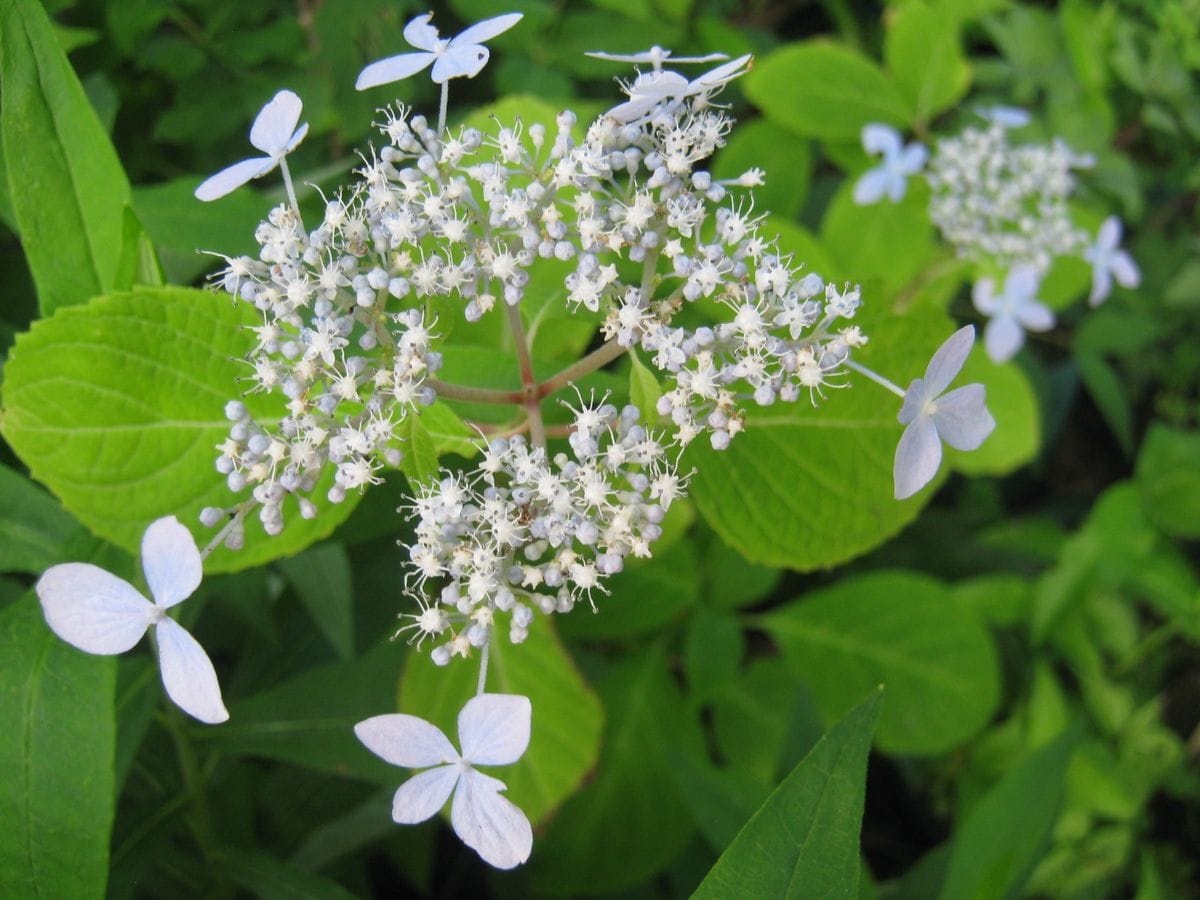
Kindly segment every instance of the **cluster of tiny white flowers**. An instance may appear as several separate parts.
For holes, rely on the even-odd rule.
[[[259,258],[232,258],[220,276],[223,289],[260,311],[264,324],[254,327],[255,344],[248,357],[250,390],[278,391],[288,398],[287,413],[274,428],[254,422],[241,401],[231,401],[225,411],[232,424],[227,438],[218,448],[217,467],[234,493],[250,489],[267,533],[283,530],[283,500],[296,495],[302,517],[314,517],[317,507],[308,497],[328,465],[335,470],[326,498],[339,503],[348,491],[378,481],[381,466],[397,466],[402,459],[395,428],[415,408],[432,402],[436,395],[422,382],[440,366],[440,354],[432,350],[433,330],[420,309],[388,312],[388,299],[406,296],[409,284],[384,268],[383,259],[368,252],[370,235],[357,203],[327,202],[321,226],[306,234],[290,206],[278,206],[258,228]],[[214,525],[226,511],[210,507],[202,518]]]
[[[664,443],[662,435],[639,424],[638,409],[601,402],[579,404],[569,442],[573,454],[559,453],[550,459],[545,449],[531,445],[520,435],[490,441],[473,476],[445,472],[439,481],[418,488],[411,508],[416,518],[416,540],[407,548],[413,568],[405,587],[422,608],[400,632],[411,631],[418,642],[430,636],[438,642],[430,655],[439,666],[486,644],[499,612],[509,616],[509,637],[514,644],[524,640],[535,609],[547,614],[568,612],[580,601],[592,602],[594,590],[605,594],[604,579],[622,570],[626,556],[649,557],[651,544],[662,534],[661,523],[672,502],[683,495],[686,479],[677,473],[677,448]],[[444,581],[437,604],[427,600],[430,581]]]
[[[1010,144],[1005,120],[995,116],[983,127],[969,126],[956,136],[939,139],[926,176],[932,190],[929,215],[947,241],[955,246],[959,255],[974,260],[992,260],[1006,268],[1028,264],[1040,272],[1046,271],[1056,256],[1081,253],[1090,236],[1074,223],[1067,201],[1075,187],[1074,170],[1091,166],[1091,159],[1075,153],[1058,137],[1049,144]]]
[[[312,491],[327,463],[337,467],[329,501],[377,479],[377,470],[400,459],[394,428],[413,408],[437,398],[426,379],[441,363],[431,346],[433,325],[420,310],[435,298],[457,298],[467,321],[478,321],[499,304],[520,305],[538,258],[574,263],[563,284],[567,306],[604,313],[603,336],[625,347],[639,346],[669,380],[659,411],[672,422],[683,445],[708,428],[712,445],[722,450],[743,426],[738,404],[749,397],[761,405],[796,400],[806,388],[814,403],[865,337],[856,327],[833,328],[860,306],[858,287],[827,285],[761,236],[751,196],[730,197],[729,188],[747,189],[763,182],[759,169],[729,181],[716,181],[703,165],[723,143],[733,121],[709,99],[727,78],[701,78],[656,100],[628,122],[604,114],[575,142],[573,112],[559,114],[552,137],[542,125],[499,125],[489,135],[473,128],[441,132],[400,105],[386,110],[378,127],[388,143],[366,156],[347,195],[327,202],[321,225],[307,233],[293,207],[278,206],[256,232],[260,256],[231,259],[220,277],[224,290],[261,310],[264,320],[249,358],[254,388],[285,393],[290,414],[274,429],[250,421],[241,405],[230,407],[231,435],[219,448],[218,466],[235,492],[251,488],[268,532],[283,528],[282,501]],[[713,327],[686,328],[674,323],[681,309],[703,299],[707,314],[729,319]],[[624,260],[637,265],[641,275],[622,274]],[[300,513],[313,516],[317,507],[305,499]],[[217,522],[225,510],[210,509],[205,520]]]
[[[556,179],[579,188],[573,203],[580,224],[566,238],[579,240],[577,270],[567,279],[568,301],[594,310],[607,309],[602,334],[624,347],[639,346],[669,381],[657,411],[673,422],[678,440],[686,445],[707,427],[713,447],[723,449],[741,428],[740,401],[748,396],[761,405],[796,400],[804,388],[815,399],[866,337],[855,327],[833,330],[835,321],[852,318],[860,303],[858,287],[827,285],[817,273],[806,271],[761,235],[751,196],[730,199],[728,188],[750,188],[762,182],[762,172],[753,169],[734,181],[717,181],[699,165],[720,147],[733,122],[701,97],[667,98],[638,119],[623,124],[609,115],[594,122],[582,143],[556,167]],[[681,309],[700,300],[726,321],[713,327],[686,328],[673,323]],[[601,262],[605,250],[619,251],[643,266],[640,282],[623,280],[616,266]],[[661,258],[669,264],[665,273],[656,269]]]

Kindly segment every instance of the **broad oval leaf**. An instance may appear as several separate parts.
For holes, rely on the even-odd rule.
[[[86,655],[58,639],[46,625],[33,592],[0,613],[0,721],[6,723],[0,733],[0,807],[0,864],[6,897],[103,897],[108,873],[110,832],[114,811],[114,706],[116,659]]]
[[[746,96],[771,119],[798,135],[832,141],[857,141],[863,124],[873,121],[902,127],[912,119],[911,109],[897,88],[874,62],[851,48],[824,41],[809,41],[784,46],[762,57],[742,81]]]
[[[175,514],[204,543],[209,533],[198,525],[199,511],[206,506],[226,507],[245,495],[233,495],[215,469],[216,447],[229,433],[223,405],[239,393],[236,381],[247,369],[235,359],[249,348],[245,325],[256,323],[252,312],[212,293],[181,288],[142,288],[62,309],[18,338],[4,371],[2,433],[36,479],[47,485],[71,513],[95,533],[136,554],[146,525],[162,515]],[[320,502],[321,514],[307,521],[291,508],[283,534],[269,538],[253,518],[247,523],[245,547],[236,553],[219,547],[206,561],[206,572],[232,571],[298,551],[329,534],[352,510],[360,495],[352,492],[340,506]],[[277,420],[284,407],[279,395],[249,394],[243,399],[259,421]],[[324,493],[319,485],[313,497],[320,501]]]
[[[970,85],[971,70],[963,54],[958,24],[941,10],[935,10],[923,0],[911,0],[903,5],[891,10],[884,48],[885,62],[905,98],[915,111],[917,124],[925,124],[936,114],[951,107],[961,99]]]
[[[955,601],[943,583],[916,573],[899,570],[846,578],[831,587],[815,591],[758,620],[778,644],[789,662],[803,677],[827,721],[838,718],[874,685],[883,684],[889,695],[876,735],[880,748],[892,753],[935,754],[957,746],[987,725],[999,701],[1000,677],[996,651],[990,636],[973,613]]]
[[[865,795],[867,762],[873,730],[880,713],[882,691],[877,689],[821,739],[745,825],[718,860],[692,897],[701,899],[739,896],[801,898],[858,896],[860,846],[859,842]]]
[[[513,646],[503,634],[495,637],[490,652],[487,691],[528,696],[533,706],[532,729],[528,750],[515,765],[489,772],[507,785],[506,794],[536,825],[575,791],[596,762],[604,714],[599,700],[582,676],[545,617],[538,616],[530,626],[527,641]],[[463,706],[475,693],[479,667],[472,661],[456,660],[447,668],[435,666],[426,652],[411,652],[400,683],[400,710],[433,721],[458,745],[456,719]]]

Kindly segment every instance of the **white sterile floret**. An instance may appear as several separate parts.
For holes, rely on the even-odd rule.
[[[923,378],[915,379],[904,394],[902,407],[898,415],[898,421],[906,426],[896,450],[894,466],[895,499],[910,497],[932,480],[940,464],[943,440],[956,449],[967,451],[978,448],[995,427],[995,421],[986,407],[986,391],[982,384],[970,384],[943,394],[960,371],[974,344],[974,326],[965,326],[954,334],[937,350],[927,367]]]
[[[1092,286],[1088,300],[1090,305],[1097,306],[1104,302],[1111,292],[1113,279],[1122,286],[1131,289],[1139,286],[1141,278],[1139,269],[1132,257],[1125,251],[1120,249],[1122,230],[1121,220],[1116,216],[1108,216],[1101,225],[1096,240],[1084,250],[1084,259],[1092,265]]]
[[[356,89],[363,90],[407,78],[421,71],[432,64],[432,80],[440,85],[456,77],[475,77],[489,61],[489,50],[482,44],[512,28],[523,16],[519,13],[511,13],[487,19],[469,27],[451,39],[441,39],[437,29],[430,24],[432,14],[419,15],[408,23],[403,32],[405,40],[420,51],[400,54],[372,63],[363,69],[356,82]]]
[[[450,821],[456,835],[488,864],[499,869],[511,869],[528,860],[532,847],[532,828],[525,814],[501,794],[506,784],[478,771],[475,766],[513,765],[523,755],[529,743],[531,727],[531,703],[525,696],[483,693],[469,700],[458,715],[458,732],[462,750],[461,755],[439,728],[419,717],[403,714],[378,715],[358,723],[353,730],[361,742],[372,752],[395,766],[425,769],[405,782],[394,794],[392,818],[399,824],[416,824],[431,818],[452,798]]]
[[[1037,299],[1040,277],[1036,269],[1030,266],[1017,266],[1005,278],[1003,293],[996,295],[994,281],[987,277],[974,284],[972,301],[979,312],[989,317],[985,330],[985,347],[992,360],[999,363],[1011,359],[1024,344],[1026,331],[1043,332],[1051,329],[1056,321],[1052,311]]]
[[[725,53],[713,53],[702,56],[684,57],[674,56],[671,50],[655,45],[646,51],[630,54],[618,54],[601,51],[595,51],[585,52],[586,56],[607,61],[636,64],[643,63],[650,63],[655,71],[660,71],[664,63],[668,61],[680,64],[703,63],[729,59]]]
[[[904,145],[899,132],[895,129],[884,124],[872,123],[864,126],[862,132],[862,146],[868,154],[882,157],[881,164],[864,172],[855,185],[853,195],[854,202],[859,205],[872,205],[886,195],[893,203],[899,202],[906,193],[908,177],[919,173],[924,167],[929,152],[923,144],[916,142]]]
[[[223,722],[229,718],[212,663],[198,642],[166,612],[190,596],[202,579],[202,557],[189,531],[172,516],[156,520],[144,533],[141,550],[143,570],[154,602],[150,602],[128,582],[92,564],[72,563],[53,566],[43,574],[35,586],[49,627],[62,639],[88,653],[111,656],[133,648],[150,627],[154,628],[163,683],[169,697],[183,710],[198,720],[212,724]]]
[[[226,195],[251,180],[269,173],[302,141],[308,130],[307,122],[297,127],[302,108],[301,99],[290,90],[281,90],[260,111],[253,124],[250,134],[250,143],[267,155],[240,161],[210,177],[195,189],[195,196],[202,201],[211,201]]]
[[[660,104],[672,101],[680,101],[690,97],[707,98],[721,90],[725,85],[747,71],[752,57],[747,54],[715,68],[692,80],[672,71],[657,69],[639,76],[627,89],[629,100],[608,111],[608,116],[622,124],[632,123],[645,117]]]

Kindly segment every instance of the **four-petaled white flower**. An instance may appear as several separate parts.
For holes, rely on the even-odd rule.
[[[857,205],[870,205],[876,203],[886,194],[893,203],[899,202],[905,195],[908,177],[917,174],[924,167],[928,154],[926,147],[917,141],[903,146],[900,134],[896,129],[883,124],[869,123],[862,128],[862,146],[869,155],[882,155],[882,164],[864,172],[855,184],[853,198]]]
[[[474,78],[488,62],[489,52],[483,43],[512,28],[524,16],[519,13],[509,13],[484,20],[469,27],[453,38],[441,40],[437,29],[430,24],[432,14],[425,14],[412,19],[405,27],[403,33],[405,40],[420,51],[400,54],[372,63],[363,69],[356,82],[356,89],[362,90],[400,80],[414,75],[432,64],[432,81],[441,85],[453,78],[462,77]]]
[[[188,529],[172,516],[155,520],[144,533],[141,549],[143,571],[153,599],[153,604],[128,582],[96,566],[84,563],[54,565],[43,574],[35,586],[48,624],[59,637],[85,652],[110,656],[131,649],[153,625],[163,683],[169,697],[188,714],[211,725],[229,719],[214,669],[202,647],[185,629],[167,615],[167,610],[190,596],[200,584],[202,573],[201,555]]]
[[[1114,277],[1119,284],[1127,288],[1136,288],[1140,283],[1140,270],[1130,255],[1119,248],[1122,234],[1122,224],[1118,216],[1108,216],[1101,225],[1095,243],[1084,250],[1084,257],[1093,267],[1092,287],[1088,300],[1090,305],[1098,307],[1110,294]]]
[[[601,51],[595,51],[585,52],[586,56],[607,61],[636,64],[643,63],[650,63],[655,71],[661,71],[664,63],[668,61],[674,64],[681,64],[702,63],[729,59],[726,53],[713,53],[702,56],[686,57],[677,57],[673,55],[671,50],[654,45],[647,51],[630,54],[618,54]]]
[[[747,54],[715,68],[691,80],[673,71],[657,69],[638,76],[627,90],[630,99],[608,111],[607,115],[624,125],[642,118],[662,102],[669,100],[682,100],[688,97],[707,97],[719,91],[727,84],[747,71],[753,55]]]
[[[524,695],[482,694],[470,699],[457,716],[461,756],[441,730],[420,717],[403,714],[379,715],[358,723],[354,732],[368,749],[393,765],[411,768],[427,768],[406,781],[395,793],[392,818],[399,824],[417,824],[436,814],[453,794],[450,821],[459,838],[495,868],[510,869],[528,860],[532,846],[532,827],[523,812],[499,793],[506,788],[505,783],[475,770],[474,765],[507,765],[517,762],[529,744],[532,706]]]
[[[990,318],[985,330],[985,347],[992,360],[998,363],[1007,361],[1018,352],[1025,342],[1025,331],[1044,332],[1054,327],[1055,318],[1051,310],[1037,300],[1040,277],[1036,269],[1027,265],[1013,267],[1006,277],[1002,294],[996,295],[994,281],[987,277],[975,283],[973,290],[974,305],[979,312]]]
[[[270,173],[303,139],[308,131],[308,123],[297,126],[302,109],[302,100],[290,90],[281,90],[261,109],[254,122],[250,134],[250,143],[267,155],[237,162],[207,179],[195,191],[195,196],[202,201],[211,201],[224,196],[251,180]]]
[[[978,448],[995,427],[995,421],[986,407],[986,390],[982,384],[973,383],[942,394],[960,371],[974,345],[974,326],[966,326],[956,332],[937,350],[927,367],[923,378],[915,379],[905,393],[898,420],[906,426],[897,448],[894,466],[894,486],[896,500],[910,497],[932,480],[940,464],[942,453],[942,440],[958,450],[969,451]]]

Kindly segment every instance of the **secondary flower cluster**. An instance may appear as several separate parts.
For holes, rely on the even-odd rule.
[[[855,201],[866,206],[886,196],[896,203],[905,195],[907,178],[922,173],[931,187],[929,217],[960,257],[1007,271],[1001,291],[990,276],[979,279],[972,293],[977,310],[989,318],[984,341],[990,356],[999,363],[1012,357],[1023,345],[1026,331],[1046,331],[1055,326],[1055,316],[1038,298],[1039,285],[1057,256],[1080,256],[1092,266],[1092,286],[1088,302],[1094,306],[1106,299],[1115,280],[1124,287],[1137,287],[1141,275],[1131,257],[1119,248],[1122,224],[1114,215],[1105,220],[1094,242],[1075,222],[1068,202],[1076,186],[1075,171],[1092,166],[1092,158],[1077,154],[1058,137],[1048,144],[1011,144],[1008,134],[1029,124],[1029,115],[1022,110],[1000,107],[979,111],[986,124],[968,126],[958,135],[939,139],[927,171],[923,171],[927,154],[921,143],[902,145],[899,133],[886,125],[870,124],[863,128],[863,147],[868,153],[882,156],[882,163],[863,174],[855,185]]]
[[[684,493],[684,479],[677,474],[673,448],[663,444],[662,436],[638,424],[638,409],[602,403],[580,403],[569,441],[572,452],[548,458],[546,449],[530,445],[521,434],[491,441],[484,452],[475,477],[446,473],[441,480],[418,489],[412,507],[416,520],[416,540],[408,548],[413,567],[407,589],[422,608],[401,631],[412,631],[419,642],[429,636],[438,641],[430,656],[439,666],[488,643],[498,613],[508,614],[510,641],[523,642],[535,608],[544,613],[568,612],[580,601],[592,602],[592,591],[607,592],[603,580],[623,569],[626,556],[649,557],[669,505]],[[445,582],[440,591],[440,605],[426,600],[428,581]]]

